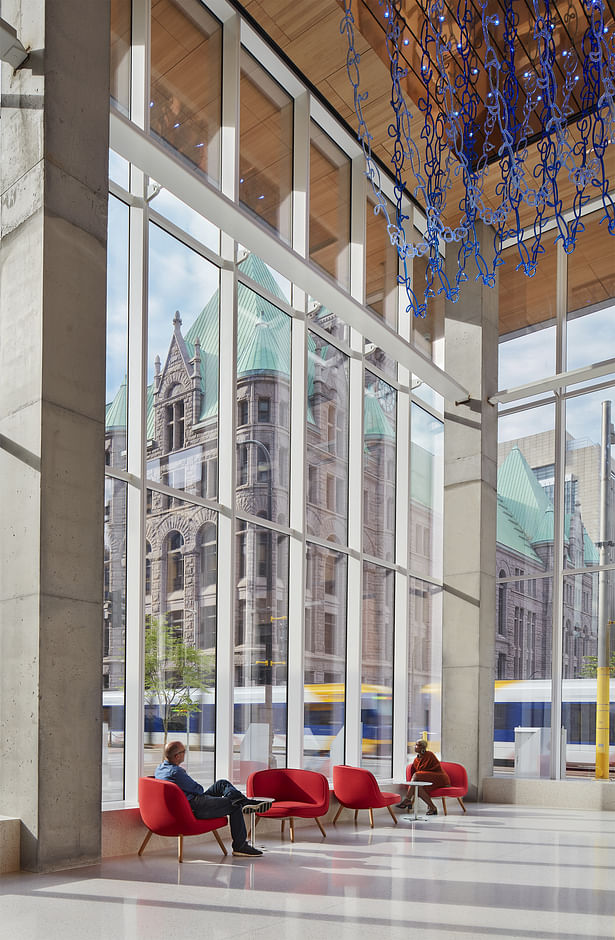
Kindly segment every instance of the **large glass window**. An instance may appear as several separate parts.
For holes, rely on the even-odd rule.
[[[239,521],[236,540],[236,577],[234,643],[234,755],[233,780],[243,783],[252,771],[269,767],[286,766],[288,607],[288,538],[269,529]]]
[[[306,525],[308,534],[345,544],[347,539],[348,485],[348,358],[333,346],[318,336],[310,333],[308,343],[308,398],[306,416],[307,462],[309,486]]]
[[[239,172],[239,198],[241,203],[265,222],[289,244],[291,236],[293,100],[243,48],[241,55]]]
[[[411,410],[410,491],[409,515],[410,519],[410,568],[414,573],[438,577],[442,576],[443,518],[443,444],[444,428],[443,423],[413,403]]]
[[[397,282],[398,260],[397,251],[389,236],[386,217],[382,211],[375,212],[379,205],[371,194],[367,199],[366,216],[365,266],[366,274],[366,304],[393,328],[397,327]],[[390,218],[395,219],[395,209],[388,199],[383,196]]]
[[[111,90],[111,103],[126,115],[129,116],[130,100],[130,61],[131,39],[131,0],[111,0],[111,51],[110,68]]]
[[[343,554],[308,543],[306,554],[304,703],[304,766],[331,776],[332,766],[344,763],[346,623],[347,561]]]
[[[145,532],[146,563],[149,570],[146,581],[144,640],[145,646],[144,696],[145,702],[144,745],[145,772],[151,774],[161,759],[162,750],[167,740],[180,739],[186,744],[186,768],[193,778],[210,784],[214,773],[215,709],[216,568],[210,557],[216,550],[216,513],[175,497],[170,505],[166,495],[154,490],[149,492]]]
[[[351,174],[349,157],[312,121],[310,138],[309,246],[309,258],[347,289],[349,285],[350,261],[349,243],[350,239],[350,182]]]
[[[247,403],[248,422],[237,430],[238,472],[237,505],[246,512],[280,523],[287,524],[289,500],[289,465],[288,460],[290,432],[289,410],[290,390],[290,317],[240,282],[238,286],[237,321],[237,396],[240,403]],[[263,263],[255,256],[249,256],[253,259],[254,279],[258,280],[258,266]]]
[[[441,726],[442,600],[441,588],[416,578],[411,578],[409,584],[409,595],[408,726],[407,739],[411,753],[413,743],[425,734],[433,742],[432,749],[439,751]]]
[[[127,465],[127,394],[128,305],[129,207],[115,197],[109,196],[107,287],[106,406],[105,462],[106,466],[125,469]]]
[[[395,533],[396,466],[396,390],[370,373],[366,371],[364,395],[364,449],[363,482],[364,507],[363,524],[363,549],[366,554],[388,561],[394,561]]]
[[[392,770],[392,705],[393,683],[394,607],[394,572],[366,562],[363,566],[363,593],[361,691],[361,714],[362,732],[361,765],[379,776],[390,777]]]
[[[499,423],[496,569],[499,574],[497,624],[495,636],[495,731],[494,756],[496,769],[510,770],[516,765],[519,775],[549,776],[551,745],[551,683],[553,624],[554,508],[554,407],[549,405],[501,418]]]
[[[104,577],[102,678],[103,692],[103,779],[102,784],[103,802],[124,799],[124,790],[125,670],[126,608],[126,530],[127,486],[124,482],[108,477],[105,482],[104,533]]]
[[[195,0],[183,3],[178,0],[153,0],[151,14],[151,77],[149,111],[151,133],[204,173],[211,182],[218,183],[220,179],[221,74],[221,52],[222,32],[219,23]]]
[[[543,236],[544,253],[540,257],[540,271],[536,276],[529,278],[515,268],[519,262],[518,249],[514,246],[501,253],[505,263],[499,266],[498,297],[500,343],[499,350],[499,387],[503,389],[516,387],[555,373],[556,333],[555,323],[556,311],[556,297],[557,253],[554,240]]]
[[[134,149],[131,134],[109,158],[113,193],[109,214],[105,531],[104,724],[104,797],[135,797],[138,774],[152,774],[170,737],[185,742],[187,771],[205,785],[221,774],[243,785],[252,769],[286,765],[287,739],[302,750],[304,765],[327,773],[350,754],[382,777],[391,777],[393,755],[405,756],[407,740],[392,740],[394,583],[406,573],[411,613],[399,629],[412,632],[407,728],[439,738],[440,586],[441,566],[442,424],[418,407],[412,415],[410,513],[404,512],[409,495],[396,490],[398,409],[407,416],[411,394],[405,384],[396,390],[398,364],[361,334],[359,304],[353,328],[309,293],[314,264],[345,290],[350,286],[351,162],[331,124],[326,134],[314,121],[293,128],[294,99],[266,71],[266,57],[252,58],[249,29],[239,42],[235,17],[221,25],[199,0],[151,0],[151,30],[143,29],[144,54],[131,57],[142,73],[130,76],[130,3],[112,0],[112,100],[127,115],[131,100],[141,100],[143,74],[148,73],[146,135]],[[232,225],[245,215],[244,239],[252,240],[254,216],[287,246],[291,240],[292,169],[295,134],[308,160],[308,262],[296,258],[291,273],[274,261],[270,243],[244,245],[204,215],[213,204],[219,224],[225,199],[206,184],[220,185],[221,159],[236,161],[238,198]],[[397,328],[396,256],[383,223],[368,199],[366,230],[356,247],[365,259],[367,303],[392,328]],[[141,717],[124,711],[124,690],[143,682],[144,732],[139,767],[123,760],[124,728],[132,742]],[[287,713],[288,641],[306,643],[291,659],[303,674],[303,716],[296,697]],[[229,56],[228,134],[221,135],[222,36],[227,49],[235,41],[237,56]],[[359,590],[358,624],[351,625],[351,641],[361,648],[360,668],[348,667],[348,593]],[[125,636],[144,650],[144,674],[135,685],[137,662],[125,662]],[[439,362],[441,313],[420,336]],[[304,623],[289,624],[289,596],[304,602]],[[407,557],[395,558],[396,525],[410,526],[398,543],[410,545]],[[228,651],[233,646],[233,668],[216,670],[217,649]],[[362,476],[356,493],[349,493],[351,453]],[[216,692],[234,708],[229,721],[216,709]],[[306,383],[298,388],[290,364],[304,363]],[[360,702],[361,714],[348,721],[347,702]],[[143,454],[131,454],[132,442],[142,442]],[[140,176],[145,177],[147,199],[141,199]],[[229,737],[216,742],[216,729]]]
[[[218,363],[219,353],[219,269],[157,226],[150,224],[149,338],[147,414],[147,470],[149,478],[178,490],[209,498],[217,496]]]

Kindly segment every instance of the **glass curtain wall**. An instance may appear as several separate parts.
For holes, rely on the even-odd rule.
[[[280,82],[278,62],[273,78],[248,29],[230,31],[236,46],[237,75],[228,77],[238,116],[237,134],[223,138],[232,149],[225,157],[220,131],[223,25],[200,2],[160,0],[151,7],[151,39],[145,38],[151,71],[130,75],[133,95],[113,92],[112,115],[141,88],[149,99],[139,126],[155,140],[158,179],[152,179],[148,144],[117,146],[110,167],[108,382],[105,531],[105,786],[105,799],[135,799],[138,775],[153,772],[169,737],[186,743],[188,771],[205,785],[221,775],[243,784],[253,769],[299,763],[330,775],[335,763],[362,763],[384,779],[406,764],[406,728],[439,739],[441,540],[441,413],[425,405],[410,417],[411,392],[397,380],[397,362],[371,367],[365,336],[307,293],[308,274],[322,269],[345,289],[350,282],[351,142],[342,128],[331,137],[314,121],[303,121],[305,139],[299,141],[309,185],[303,281],[292,283],[268,263],[267,242],[254,235],[256,225],[286,248],[297,213],[291,182],[295,102]],[[408,722],[393,736],[395,631],[410,632],[410,686],[403,680],[401,698],[408,696]],[[354,299],[360,307],[366,291],[396,329],[397,285],[387,283],[389,261],[367,271]],[[233,198],[242,226],[231,235],[202,214],[201,191],[217,204]],[[421,552],[411,551],[407,496],[396,491],[400,466],[422,520]],[[222,157],[238,168],[237,191],[220,193]],[[264,155],[255,114],[274,129],[279,148]],[[360,257],[375,244],[391,255],[371,219]],[[126,85],[125,61],[118,52],[113,61],[115,90]],[[269,186],[267,199],[257,199],[260,184]],[[238,16],[229,5],[225,24]],[[250,178],[254,198],[241,186]]]
[[[127,483],[107,475],[105,479],[104,540],[103,658],[102,663],[103,711],[103,799],[120,801],[124,796],[124,750],[126,623],[126,561]],[[125,471],[127,455],[128,392],[127,383],[129,268],[129,208],[121,199],[109,196],[109,224],[107,279],[106,408],[105,468]]]
[[[615,345],[615,280],[611,246],[604,243],[597,215],[587,217],[574,254],[567,256],[551,243],[539,278],[500,276],[500,388],[514,388],[555,374],[558,361],[562,371],[586,370],[543,391],[501,408],[498,466],[498,506],[495,692],[495,758],[499,770],[524,776],[605,776],[597,768],[597,737],[596,718],[598,655],[606,670],[612,654],[608,639],[608,621],[615,617],[611,546],[615,534],[612,513],[615,468],[611,455],[614,367],[607,362],[597,374],[594,364],[606,359]],[[610,761],[615,758],[612,713]],[[556,292],[556,283],[567,284],[566,294]],[[614,702],[606,682],[606,696]]]

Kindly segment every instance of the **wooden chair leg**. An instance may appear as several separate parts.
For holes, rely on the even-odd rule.
[[[442,801],[444,814],[446,817],[447,813],[446,804],[446,799],[443,795],[443,797],[441,797]]]
[[[178,862],[181,863],[183,862],[183,835],[178,835]]]
[[[333,824],[335,825],[344,807],[340,803],[340,805],[336,814],[333,820]]]
[[[323,836],[326,837],[326,833],[318,817],[315,817],[315,820]]]
[[[281,835],[285,834],[284,833],[285,825],[286,820],[282,818],[281,823]]]
[[[457,798],[457,799],[464,813],[468,812],[467,811],[465,806],[462,800],[462,798],[458,797]]]
[[[225,856],[228,855],[227,849],[226,848],[217,830],[213,830],[213,833],[222,851]]]
[[[153,834],[154,833],[149,829],[138,851],[138,855],[141,856],[150,839]]]
[[[387,808],[395,824],[399,824],[397,818],[390,805],[387,805]]]
[[[294,818],[290,816],[289,821],[289,825],[291,840],[294,844],[295,839],[294,838]]]
[[[368,811],[369,812],[370,824],[370,828],[374,828],[373,808],[370,807]]]
[[[356,825],[356,823],[358,818],[358,810],[355,810],[354,820]]]

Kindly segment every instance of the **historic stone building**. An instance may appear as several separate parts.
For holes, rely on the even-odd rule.
[[[310,332],[308,361],[306,449],[307,465],[307,532],[316,539],[331,543],[331,550],[309,542],[306,571],[306,682],[345,681],[346,556],[334,547],[345,542],[348,516],[358,495],[348,493],[348,358],[319,333]],[[289,515],[290,379],[290,321],[287,315],[245,284],[239,283],[237,310],[237,384],[236,439],[237,509],[241,513],[287,526]],[[147,479],[196,496],[216,500],[219,473],[228,472],[217,464],[219,295],[216,291],[184,335],[179,311],[174,314],[170,344],[164,362],[156,355],[153,385],[148,389],[147,444]],[[148,488],[146,526],[145,614],[152,627],[165,622],[189,644],[214,654],[216,642],[217,538],[215,512],[206,506],[187,505],[177,496]],[[236,536],[235,685],[286,684],[288,589],[288,539],[266,527],[238,517]],[[396,455],[394,390],[368,372],[364,416],[364,462],[363,525],[365,552],[372,557],[392,560],[394,548]],[[120,688],[123,682],[124,612],[121,605],[126,514],[125,486],[113,480],[107,495],[104,680],[105,688]],[[370,596],[363,634],[364,681],[382,681],[382,635],[370,629],[370,618],[392,623],[392,578],[375,578],[366,564],[364,593]],[[126,385],[122,385],[107,409],[107,459],[117,467],[126,445]],[[268,268],[253,254],[242,262],[242,273],[273,296],[283,296]],[[329,329],[330,313],[321,308],[312,311],[314,321]]]
[[[498,471],[497,578],[518,578],[498,585],[496,621],[496,679],[549,678],[551,665],[552,577],[543,575],[553,570],[553,502],[517,445],[513,445]],[[585,657],[597,654],[597,582],[595,574],[588,573],[564,579],[563,642],[563,676],[578,677]],[[572,511],[565,515],[564,568],[578,569],[598,563],[598,552],[587,532],[581,514],[581,505],[577,500]]]

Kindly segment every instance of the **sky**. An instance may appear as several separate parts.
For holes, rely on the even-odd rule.
[[[504,389],[519,386],[555,374],[555,327],[548,327],[499,344],[499,388]],[[567,369],[571,370],[591,365],[615,356],[615,304],[605,309],[572,319],[567,323]],[[599,444],[601,435],[601,401],[614,399],[613,389],[604,389],[575,399],[568,400],[566,407],[566,429],[576,439],[588,439]],[[516,415],[500,421],[500,440],[506,441],[554,428],[554,407],[550,405]],[[602,377],[599,381],[615,380],[614,375]],[[615,403],[612,416],[615,422]]]

